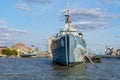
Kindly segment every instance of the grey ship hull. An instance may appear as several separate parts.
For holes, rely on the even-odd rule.
[[[53,62],[69,66],[73,65],[77,63],[82,63],[83,61],[83,53],[86,51],[82,49],[85,48],[86,44],[85,44],[84,40],[78,37],[76,37],[70,34],[67,34],[67,35],[60,38],[51,42],[53,43],[51,44],[53,57]],[[77,45],[81,46],[83,47],[77,47]]]

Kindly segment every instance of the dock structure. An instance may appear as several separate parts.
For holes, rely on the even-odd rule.
[[[92,60],[92,62],[94,62],[94,63],[101,63],[102,61],[101,61],[101,58],[97,56],[91,56],[89,55],[89,57],[86,56],[84,57],[85,58],[85,62],[89,63],[89,62],[91,62],[90,59]],[[89,59],[89,58],[91,58]]]
[[[37,56],[35,57],[40,58],[52,58],[52,54],[48,52],[41,52],[35,55]]]
[[[120,56],[114,55],[116,56],[108,55],[96,55],[99,56],[101,58],[113,58],[120,59]]]

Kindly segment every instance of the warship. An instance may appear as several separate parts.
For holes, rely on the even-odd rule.
[[[86,43],[84,39],[83,40],[83,35],[80,31],[80,34],[79,31],[78,33],[76,29],[72,27],[71,22],[70,13],[71,9],[67,6],[67,8],[65,10],[65,20],[64,27],[60,29],[59,33],[55,34],[57,35],[51,36],[49,38],[49,44],[48,44],[50,47],[50,52],[52,53],[53,57],[53,62],[56,63],[62,64],[68,66],[75,65],[73,64],[79,63],[83,63],[84,61],[84,55],[86,51]]]

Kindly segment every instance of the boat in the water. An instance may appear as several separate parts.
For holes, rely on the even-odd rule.
[[[50,46],[51,52],[53,55],[53,62],[61,64],[68,66],[70,66],[77,63],[81,63],[84,62],[84,55],[86,51],[86,44],[84,38],[83,40],[83,35],[82,33],[78,33],[76,29],[72,27],[71,23],[70,14],[70,9],[68,6],[67,9],[65,11],[65,19],[66,17],[64,27],[60,29],[60,32],[55,35],[50,37],[49,39],[51,40],[50,42]]]
[[[0,58],[4,58],[5,57],[0,55]]]
[[[20,51],[20,56],[23,57],[31,57],[36,56],[36,53],[30,53],[22,51]]]

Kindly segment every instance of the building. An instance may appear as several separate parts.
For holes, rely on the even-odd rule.
[[[10,47],[11,50],[17,50],[18,52],[18,56],[20,56],[20,51],[27,52],[32,52],[32,49],[26,46],[26,45],[22,43],[18,43]]]
[[[120,49],[117,49],[116,51],[117,55],[120,55]]]

